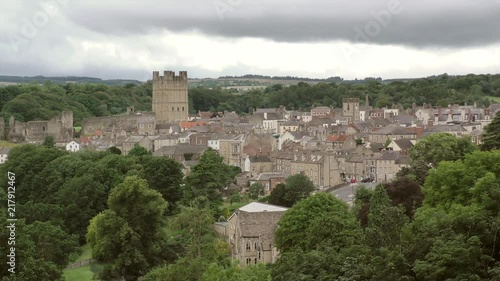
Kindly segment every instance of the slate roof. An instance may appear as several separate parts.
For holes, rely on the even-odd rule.
[[[385,151],[380,157],[378,160],[385,160],[394,161],[398,159],[400,155],[400,153],[396,151]]]
[[[400,139],[398,140],[394,140],[393,142],[399,146],[402,150],[407,150],[413,147],[414,145],[410,139]]]
[[[257,181],[265,181],[269,180],[273,178],[286,178],[286,175],[281,173],[273,172],[267,172],[265,173],[261,173],[256,176],[255,176],[250,180]]]
[[[257,202],[252,202],[238,209],[241,211],[252,213],[255,212],[284,212],[288,210],[288,208],[283,207],[274,205]]]

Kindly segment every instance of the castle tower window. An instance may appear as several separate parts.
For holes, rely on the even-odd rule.
[[[250,250],[251,248],[250,242],[247,242],[246,245],[246,250]]]

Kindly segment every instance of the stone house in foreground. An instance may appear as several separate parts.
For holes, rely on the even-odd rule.
[[[226,240],[230,245],[232,258],[239,261],[240,266],[244,267],[260,263],[274,263],[277,259],[279,254],[275,246],[274,235],[280,219],[288,209],[283,207],[256,202],[252,202],[236,210],[226,222],[219,222],[215,224],[215,228],[220,235],[224,236]]]

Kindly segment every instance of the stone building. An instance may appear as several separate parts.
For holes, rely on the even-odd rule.
[[[360,120],[360,116],[359,99],[357,98],[344,98],[343,101],[343,109],[342,114],[343,112],[343,117],[347,117],[350,121],[358,121]]]
[[[157,124],[173,122],[188,121],[189,106],[188,103],[188,82],[187,71],[180,71],[177,77],[173,71],[165,71],[164,76],[160,76],[158,71],[153,71],[152,90],[152,110],[155,114]]]
[[[9,122],[9,129],[8,140],[15,141],[21,141],[23,140],[29,143],[40,144],[49,136],[53,137],[56,143],[70,142],[73,138],[73,111],[64,111],[59,115],[54,117],[47,121],[30,121],[25,123],[17,121],[11,115]]]
[[[239,261],[240,266],[244,267],[260,263],[272,263],[277,260],[279,253],[275,246],[274,235],[280,219],[288,209],[283,207],[256,202],[254,202],[237,209],[226,222],[216,223],[215,227],[218,233],[225,237],[230,245],[232,258]]]

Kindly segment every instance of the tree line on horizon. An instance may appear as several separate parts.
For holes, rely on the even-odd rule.
[[[257,108],[277,108],[282,105],[289,109],[308,110],[316,106],[341,107],[343,97],[358,97],[362,106],[367,95],[371,106],[377,107],[388,107],[394,105],[400,105],[405,108],[410,108],[414,103],[420,106],[424,104],[435,106],[446,107],[450,104],[488,106],[492,103],[490,97],[500,97],[500,75],[471,75],[453,76],[443,75],[406,81],[393,81],[389,83],[381,83],[375,80],[360,84],[317,83],[313,85],[303,82],[289,86],[277,84],[261,89],[255,89],[242,93],[220,88],[208,88],[202,87],[190,88],[188,92],[190,113],[201,111],[210,111],[214,112],[233,111],[239,114],[250,114]],[[151,111],[152,83],[148,82],[140,85],[130,84],[123,86],[110,86],[102,84],[57,84],[46,81],[43,85],[33,84],[23,84],[0,87],[0,114],[6,122],[11,115],[20,121],[47,120],[66,110],[72,110],[74,114],[75,126],[79,126],[84,118],[124,114],[128,106],[134,106],[137,111]]]

